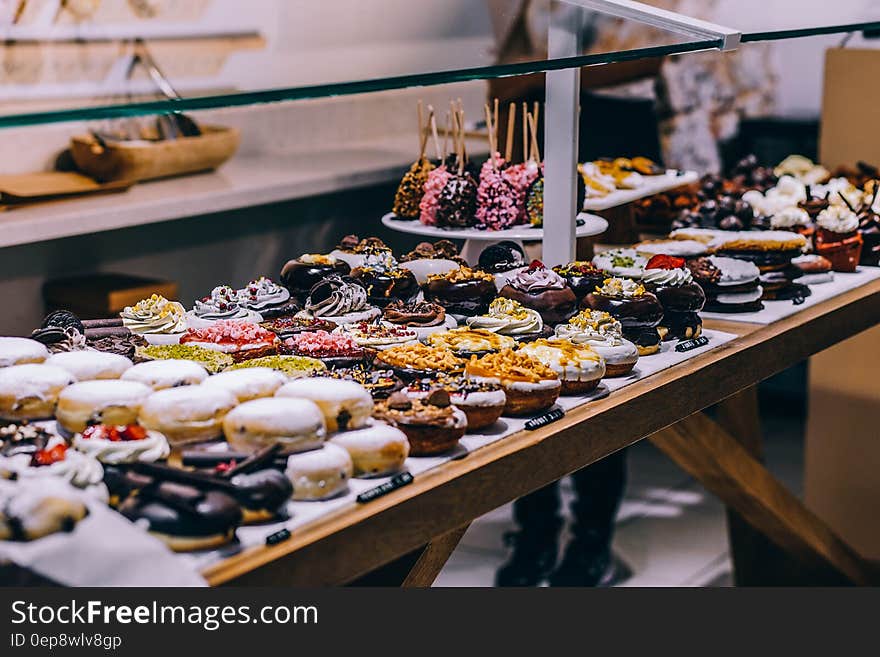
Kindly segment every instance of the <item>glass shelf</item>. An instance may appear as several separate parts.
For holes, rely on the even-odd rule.
[[[253,105],[519,75],[724,48],[724,36],[691,26],[692,19],[707,19],[741,33],[743,42],[880,29],[880,4],[873,0],[837,0],[834,4],[800,2],[793,12],[791,0],[716,0],[710,15],[641,14],[652,7],[678,6],[669,0],[648,0],[642,3],[619,0],[549,0],[527,3],[517,0],[459,0],[454,3],[407,0],[382,0],[389,9],[386,17],[376,17],[374,4],[346,0],[333,12],[325,4],[251,0],[241,21],[242,36],[236,37],[231,26],[216,16],[203,17],[190,34],[178,24],[166,39],[157,25],[145,27],[151,50],[184,98],[178,101],[149,99],[151,85],[144,75],[111,94],[108,84],[89,95],[89,85],[71,85],[69,96],[56,89],[42,97],[21,102],[27,85],[0,83],[0,128]],[[45,41],[50,43],[41,57],[70,49],[69,60],[76,61],[79,48],[112,47],[117,58],[133,33],[130,26],[115,32],[111,26],[95,28],[50,25],[43,33],[32,26],[0,26],[0,59],[8,74],[15,62]],[[174,75],[174,50],[164,50],[176,39],[187,39],[197,45],[212,39],[233,43],[216,78],[195,84],[185,75]],[[579,26],[587,46],[582,56],[554,57],[546,55],[546,28],[550,21],[561,19]],[[519,54],[499,58],[499,45],[521,41],[524,33],[532,49],[513,49]],[[522,21],[524,6],[530,28],[519,33],[510,29]],[[635,36],[607,42],[600,37],[612,30],[616,36],[631,34]],[[245,4],[220,2],[229,13]],[[236,50],[235,38],[251,41]],[[91,33],[101,35],[98,43],[87,41]],[[205,28],[216,24],[215,33]]]

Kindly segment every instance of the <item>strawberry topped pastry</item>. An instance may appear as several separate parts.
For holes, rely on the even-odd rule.
[[[33,481],[43,477],[58,478],[88,493],[101,501],[107,501],[109,496],[107,489],[103,482],[104,472],[100,463],[92,457],[69,448],[64,440],[58,436],[52,436],[47,439],[36,439],[33,452],[22,452],[9,456],[0,456],[0,479],[12,479],[22,481]]]
[[[220,320],[207,327],[198,329],[190,329],[180,338],[180,343],[193,345],[229,354],[237,362],[253,358],[276,354],[278,341],[276,334],[254,323],[249,323],[226,320]]]
[[[103,463],[113,465],[141,462],[153,462],[166,458],[170,452],[170,446],[165,436],[161,432],[149,430],[138,424],[116,425],[97,424],[89,426],[80,434],[76,434],[73,440],[73,447],[80,452],[91,456]]]
[[[663,307],[664,315],[658,329],[663,340],[680,340],[696,338],[702,333],[702,320],[698,314],[706,303],[706,297],[702,288],[694,281],[691,270],[687,267],[685,259],[662,254],[653,256],[648,262],[644,271],[642,281],[646,288],[655,294]]]
[[[281,348],[282,352],[288,354],[318,359],[328,367],[350,367],[363,362],[365,355],[365,350],[358,342],[349,335],[342,333],[330,333],[320,330],[312,332],[305,332],[294,335],[284,341]]]

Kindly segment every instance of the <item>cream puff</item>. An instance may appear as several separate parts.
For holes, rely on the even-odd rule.
[[[288,382],[274,394],[279,398],[295,398],[309,400],[317,404],[324,416],[329,433],[361,428],[366,424],[373,410],[373,398],[365,387],[353,381],[324,378],[306,378]]]
[[[280,444],[283,452],[290,453],[299,452],[317,448],[323,444],[327,431],[323,412],[314,402],[304,399],[275,397],[257,399],[242,403],[226,415],[223,421],[223,432],[227,441],[234,450],[251,453],[275,444]]]
[[[268,367],[254,367],[227,371],[207,378],[203,383],[204,387],[224,389],[234,394],[240,403],[266,397],[271,397],[289,379],[282,372]]]
[[[125,371],[121,377],[122,380],[142,382],[157,391],[180,386],[200,384],[208,378],[208,372],[202,365],[194,361],[175,359],[149,361],[137,364]]]
[[[595,389],[605,374],[605,363],[602,357],[586,344],[576,345],[565,339],[541,339],[521,346],[519,351],[535,358],[554,371],[562,382],[561,395],[578,395],[585,394]]]
[[[59,425],[62,429],[72,434],[83,431],[88,425],[100,423],[112,425],[127,425],[136,423],[142,404],[153,391],[149,386],[138,382],[115,380],[94,380],[75,383],[67,387],[59,394],[57,407],[55,415]]]
[[[129,358],[117,354],[88,350],[52,354],[45,362],[48,365],[59,367],[68,371],[79,381],[84,381],[106,379],[119,379],[125,371],[132,367],[133,363]]]
[[[406,434],[394,427],[382,422],[375,422],[363,428],[338,433],[328,441],[347,450],[352,460],[355,477],[376,477],[390,475],[398,472],[402,469],[410,449]]]
[[[49,357],[50,353],[45,345],[40,342],[29,338],[13,337],[0,337],[0,368],[15,365],[33,363],[41,363]]]
[[[293,485],[294,489],[292,499],[298,501],[319,501],[340,495],[348,491],[348,483],[353,475],[354,466],[348,451],[342,447],[329,443],[317,450],[292,455],[288,458],[285,473]]]
[[[209,388],[200,385],[166,389],[153,393],[144,400],[138,417],[139,421],[145,428],[163,433],[168,439],[172,446],[211,440],[221,436],[224,418],[238,403],[237,398],[227,390]]]
[[[0,369],[0,418],[8,420],[32,420],[50,418],[54,414],[59,395],[68,386],[77,379],[66,370],[48,365],[32,363],[8,367]]]

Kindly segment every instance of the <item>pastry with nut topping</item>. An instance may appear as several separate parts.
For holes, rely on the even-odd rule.
[[[513,416],[536,414],[549,409],[556,401],[561,391],[561,383],[556,372],[537,359],[520,351],[505,350],[500,352],[487,355],[480,358],[472,358],[465,367],[468,377],[478,382],[491,382],[498,383],[503,387],[506,394],[506,402],[503,414]]]

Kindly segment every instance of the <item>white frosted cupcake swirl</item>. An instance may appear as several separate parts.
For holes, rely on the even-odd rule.
[[[334,286],[327,298],[318,302],[313,302],[311,295],[305,302],[304,308],[307,313],[315,317],[336,317],[346,315],[351,313],[363,311],[369,308],[367,292],[365,288],[357,283],[347,281],[337,278],[327,280],[326,284]]]
[[[160,295],[155,294],[150,297],[139,302],[134,306],[127,307],[119,314],[123,320],[123,325],[134,333],[142,334],[151,333],[167,334],[184,332],[187,327],[185,319],[185,310],[180,303],[171,301]]]
[[[247,308],[258,312],[261,310],[271,306],[276,306],[287,302],[290,298],[290,293],[286,288],[265,277],[261,277],[252,281],[245,287],[237,291],[238,300],[241,305]]]
[[[109,497],[107,489],[103,482],[104,471],[101,463],[92,457],[67,447],[62,438],[54,438],[49,441],[42,453],[60,453],[61,458],[53,459],[45,465],[32,465],[32,454],[19,454],[9,457],[0,457],[0,475],[10,476],[23,481],[34,481],[44,477],[58,478],[69,483],[75,487],[81,489],[103,501],[107,501]]]
[[[770,220],[771,228],[776,229],[792,228],[800,226],[809,226],[810,222],[809,214],[801,208],[793,206],[784,209],[773,215]]]
[[[567,285],[565,279],[551,269],[542,266],[540,267],[533,267],[520,271],[508,281],[508,284],[517,289],[524,292],[538,292],[543,290],[556,289],[564,289]]]
[[[538,360],[555,372],[562,380],[587,381],[602,377],[605,373],[605,363],[602,357],[587,344],[575,345],[563,340],[538,340],[522,346],[519,351]]]
[[[567,339],[576,344],[599,342],[616,341],[622,340],[622,327],[619,321],[607,312],[587,309],[570,319],[568,323],[556,327],[555,332],[558,338]]]
[[[859,224],[858,217],[848,207],[834,205],[820,212],[817,218],[817,225],[822,228],[831,232],[843,234],[854,232],[858,229]]]
[[[643,275],[642,280],[646,283],[658,286],[667,287],[678,287],[692,283],[693,279],[691,271],[687,268],[663,269],[646,269]]]
[[[646,292],[644,286],[630,279],[620,278],[609,278],[604,281],[602,286],[597,288],[597,293],[607,296],[621,298],[633,298],[642,296]]]
[[[76,434],[73,440],[73,448],[93,458],[102,463],[113,465],[141,462],[154,462],[166,458],[170,452],[170,447],[165,435],[157,431],[146,431],[146,437],[139,440],[112,440],[80,434]]]
[[[543,320],[538,312],[525,307],[517,301],[505,298],[497,298],[490,305],[488,311],[485,315],[467,318],[467,323],[471,329],[484,329],[498,334],[511,336],[526,335],[540,332],[543,328]]]
[[[219,286],[214,288],[209,296],[195,301],[192,312],[193,316],[199,319],[211,322],[221,320],[247,320],[250,316],[247,308],[239,302],[238,293],[229,286]]]

